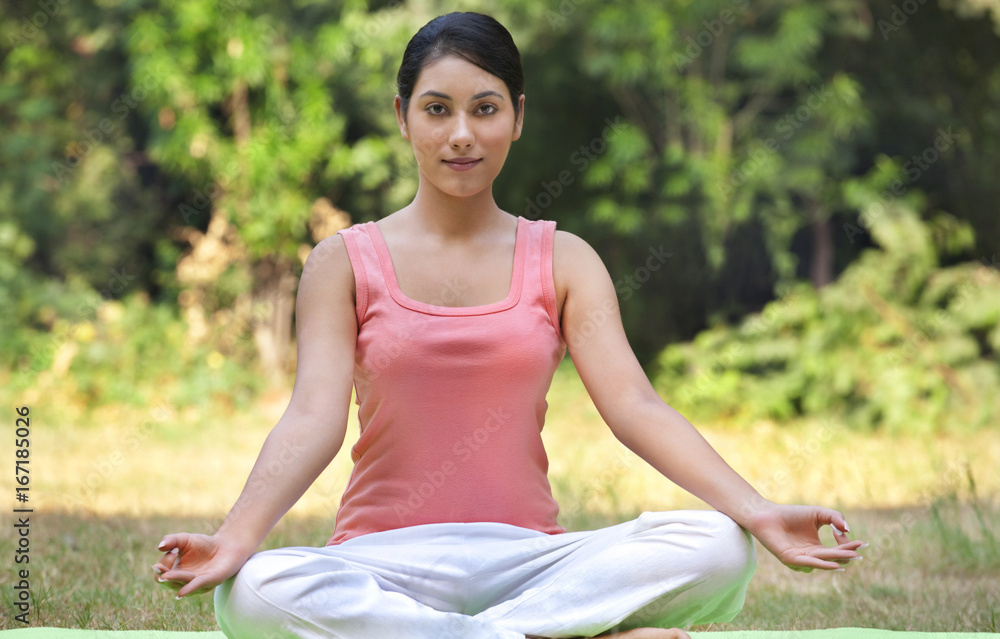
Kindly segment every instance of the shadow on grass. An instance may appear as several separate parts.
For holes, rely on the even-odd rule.
[[[732,623],[707,625],[698,630],[798,630],[839,627],[867,627],[903,631],[944,632],[1000,632],[1000,547],[994,531],[1000,529],[1000,508],[997,503],[977,500],[961,502],[952,495],[938,498],[926,506],[875,510],[856,510],[846,513],[855,538],[868,541],[870,546],[862,551],[864,558],[849,565],[846,572],[815,571],[807,574],[789,570],[757,543],[759,566],[748,592],[744,609]]]

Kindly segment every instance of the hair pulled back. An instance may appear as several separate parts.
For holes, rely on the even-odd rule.
[[[508,88],[513,104],[515,119],[519,114],[518,97],[523,93],[524,77],[519,52],[508,30],[492,16],[474,12],[453,12],[433,19],[420,29],[410,40],[405,50],[397,76],[397,87],[404,119],[412,93],[421,70],[431,63],[447,55],[456,55],[500,78]]]

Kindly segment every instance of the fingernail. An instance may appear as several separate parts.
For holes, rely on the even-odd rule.
[[[868,542],[866,542],[861,545],[861,546],[858,547],[859,550],[865,548],[869,546]]]
[[[181,596],[177,596],[176,595],[175,600],[180,600],[181,598]]]
[[[849,557],[848,561],[862,560],[863,558],[863,556],[858,556],[850,558]]]
[[[179,548],[175,547],[170,552],[170,554],[178,554],[179,552]]]
[[[158,575],[162,574],[162,571],[158,566],[154,565],[153,564],[152,568],[154,572]]]
[[[838,529],[835,525],[831,524],[831,527],[834,532],[838,535],[841,535],[841,537],[844,533]]]
[[[842,572],[846,570],[845,568],[836,568],[838,569],[834,569],[834,571],[838,571]]]
[[[850,533],[850,528],[848,523],[847,523],[845,519],[845,528],[846,532]]]
[[[163,541],[161,541],[157,547],[159,549],[163,549],[166,544],[165,540]]]

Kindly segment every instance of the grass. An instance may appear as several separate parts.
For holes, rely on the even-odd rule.
[[[750,586],[744,611],[732,623],[695,628],[699,630],[775,629],[788,630],[851,626],[927,631],[999,632],[1000,604],[1000,480],[995,460],[1000,458],[1000,437],[988,431],[923,440],[846,431],[835,424],[776,424],[702,426],[701,431],[740,473],[769,497],[782,502],[817,503],[844,510],[856,538],[869,540],[865,558],[842,573],[790,571],[759,547],[759,569]],[[38,398],[32,407],[31,578],[34,625],[104,629],[217,630],[210,594],[175,602],[171,592],[153,582],[150,564],[158,557],[155,544],[167,531],[213,532],[238,495],[265,436],[287,406],[288,390],[263,396],[252,411],[234,414],[224,403],[201,409],[103,407],[89,415]],[[613,439],[567,361],[558,374],[549,395],[549,416],[544,433],[550,456],[550,479],[562,508],[561,523],[571,529],[595,528],[632,518],[644,510],[706,507],[655,473]],[[358,431],[354,422],[345,449],[268,537],[263,547],[323,544],[332,531],[333,517],[350,470],[348,447]],[[13,581],[4,580],[2,629],[20,627],[13,619]],[[12,557],[16,540],[12,525],[0,530],[0,556]],[[13,492],[12,472],[3,487]]]
[[[695,630],[800,630],[830,627],[873,627],[894,630],[1000,632],[1000,568],[996,540],[988,544],[972,522],[980,516],[993,530],[1000,529],[1000,509],[994,504],[968,504],[944,498],[925,508],[852,511],[852,528],[860,538],[873,540],[864,559],[844,573],[814,572],[806,575],[788,570],[758,547],[759,568],[749,588],[745,609],[733,622],[699,627]],[[211,594],[175,601],[169,591],[153,582],[150,566],[157,556],[153,545],[166,530],[206,531],[215,524],[209,518],[156,515],[137,517],[118,515],[96,517],[78,513],[44,512],[32,518],[32,579],[35,625],[99,629],[216,630]],[[322,545],[330,531],[330,519],[308,517],[281,520],[263,546],[267,548],[301,545]],[[0,550],[2,556],[11,556],[14,541],[6,532]],[[17,627],[11,610],[6,611],[2,629]],[[4,585],[4,602],[13,601],[12,583]],[[597,514],[591,522],[596,526],[614,523]],[[935,519],[935,511],[948,516],[943,524]]]
[[[1000,632],[1000,557],[996,540],[984,539],[970,519],[981,517],[996,529],[1000,526],[1000,511],[996,504],[958,502],[953,495],[942,497],[925,507],[859,511],[852,513],[852,530],[857,537],[870,540],[871,546],[863,551],[865,558],[842,573],[796,573],[785,568],[769,554],[758,547],[759,569],[751,584],[743,612],[732,623],[707,626],[705,630],[797,630],[830,627],[875,627],[884,629],[935,632]],[[948,512],[950,520],[942,526],[934,518],[941,512]]]

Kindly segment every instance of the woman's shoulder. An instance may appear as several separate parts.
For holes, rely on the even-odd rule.
[[[553,258],[556,263],[564,263],[569,266],[587,262],[600,261],[600,257],[590,244],[586,240],[571,232],[556,228],[554,236],[553,245]]]
[[[346,242],[342,233],[346,231],[351,232],[356,225],[352,225],[333,234],[320,241],[309,253],[305,262],[305,269],[309,269],[311,264],[314,269],[324,269],[335,268],[338,263],[343,264],[343,258],[348,258],[348,251]]]
[[[304,264],[299,288],[302,289],[305,282],[312,280],[323,283],[323,288],[331,286],[343,289],[349,289],[352,299],[355,295],[355,285],[354,268],[352,264],[346,242],[342,233],[338,232],[322,240],[309,252]]]
[[[586,240],[571,232],[556,229],[553,244],[553,281],[556,291],[557,299],[560,309],[567,294],[581,286],[585,286],[595,278],[607,277],[607,271],[601,257]]]

